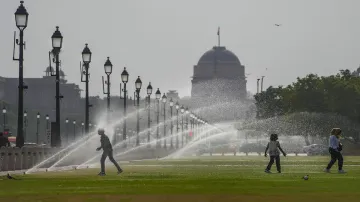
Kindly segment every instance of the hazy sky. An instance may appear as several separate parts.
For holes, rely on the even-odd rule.
[[[335,73],[340,69],[356,69],[360,63],[360,23],[359,0],[220,0],[78,0],[25,0],[25,5],[30,15],[28,27],[25,31],[26,44],[24,70],[24,77],[39,77],[44,75],[44,71],[48,64],[48,52],[51,48],[51,36],[58,24],[64,37],[63,47],[61,55],[62,69],[66,72],[68,81],[78,83],[84,90],[84,84],[80,82],[79,63],[81,59],[81,53],[85,43],[89,43],[93,56],[90,72],[91,95],[102,94],[101,77],[104,73],[103,65],[108,55],[115,67],[112,76],[112,94],[119,94],[120,75],[125,65],[128,69],[132,91],[136,77],[141,76],[145,88],[150,80],[155,88],[159,87],[162,92],[172,89],[180,91],[180,96],[190,96],[192,69],[203,53],[217,44],[217,27],[221,26],[221,43],[236,54],[245,66],[248,77],[248,90],[256,92],[256,79],[262,75],[266,76],[264,86],[288,84],[294,81],[297,77],[312,73],[327,75]],[[13,31],[17,30],[15,25],[14,14],[19,4],[18,0],[1,0],[0,9],[0,62],[1,76],[10,77],[18,77],[18,63],[12,60]],[[275,22],[283,25],[280,27],[274,26]]]

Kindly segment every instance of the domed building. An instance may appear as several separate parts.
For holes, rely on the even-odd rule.
[[[223,46],[216,46],[204,53],[199,60],[197,64],[193,66],[192,89],[191,94],[192,100],[201,102],[208,99],[211,102],[234,101],[242,100],[246,98],[246,85],[245,68],[235,54]]]

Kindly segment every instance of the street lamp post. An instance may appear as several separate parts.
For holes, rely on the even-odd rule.
[[[6,117],[7,111],[5,106],[4,106],[2,111],[3,115],[3,131],[5,131],[6,127]]]
[[[21,147],[25,145],[24,144],[23,117],[23,90],[28,88],[24,85],[23,76],[23,52],[25,45],[25,43],[23,39],[23,34],[24,30],[27,26],[28,20],[28,15],[29,15],[26,9],[23,5],[24,1],[20,1],[20,5],[15,13],[15,17],[16,25],[18,28],[20,32],[20,43],[17,39],[15,40],[15,34],[14,37],[14,41],[13,60],[18,61],[19,61],[19,76],[18,97],[18,119],[17,124],[18,122],[17,130],[16,147],[22,148]],[[17,60],[15,57],[15,42],[19,47],[19,57]]]
[[[183,135],[184,130],[183,132],[184,128],[183,127],[184,125],[183,120],[184,122],[183,117],[185,115],[183,115],[185,111],[184,106],[182,106],[180,110],[181,110],[181,120],[182,118],[181,122],[182,120],[181,125],[182,126],[181,129],[182,127],[181,134],[181,144],[183,148],[184,144],[184,139],[183,141],[184,137],[183,139],[184,133]]]
[[[107,81],[105,81],[105,83],[107,86],[107,90],[105,93],[104,84],[104,77],[102,77],[103,81],[103,92],[106,96],[107,94],[107,119],[108,125],[110,122],[110,75],[112,72],[113,65],[112,64],[108,56],[107,59],[104,65],[104,69],[107,76]]]
[[[142,86],[142,82],[140,78],[140,76],[138,76],[137,80],[135,82],[136,91],[137,105],[136,103],[137,109],[137,131],[136,142],[136,146],[139,146],[140,142],[139,141],[140,125],[139,107],[140,105],[139,103],[141,86]]]
[[[162,97],[162,101],[164,104],[163,109],[164,107],[164,147],[166,150],[167,145],[166,147],[166,138],[165,140],[166,136],[166,106],[167,98],[165,94],[165,92]]]
[[[46,117],[46,128],[48,131],[49,127],[49,115],[46,115],[45,119]]]
[[[27,111],[25,110],[23,115],[24,117],[24,143],[26,142],[26,138],[27,132],[26,134],[27,130]]]
[[[179,140],[178,136],[179,130],[179,109],[180,107],[178,102],[176,102],[175,109],[176,107],[177,115],[177,128],[176,143],[176,148],[179,148]]]
[[[61,50],[62,46],[63,37],[60,31],[58,26],[56,26],[56,30],[53,34],[51,38],[52,38],[52,46],[53,48],[52,53],[55,58],[56,59],[52,61],[56,63],[55,75],[53,75],[51,70],[51,76],[55,76],[57,78],[55,79],[56,85],[56,97],[55,95],[56,101],[56,114],[55,131],[55,136],[52,136],[56,139],[51,143],[55,144],[50,146],[54,147],[61,147],[60,128],[60,101],[63,97],[64,96],[60,96],[60,78],[59,69],[60,65],[59,54]],[[51,60],[50,62],[50,71],[51,69]],[[50,57],[50,52],[49,55]]]
[[[39,130],[40,118],[40,114],[38,111],[37,116],[37,120],[36,135],[36,143],[39,144]]]
[[[85,44],[85,47],[82,52],[82,57],[83,63],[81,73],[81,82],[85,82],[86,85],[85,90],[85,133],[88,134],[89,132],[89,109],[92,105],[89,104],[89,75],[90,77],[89,70],[89,64],[91,63],[92,53],[88,47],[88,44]],[[83,80],[83,75],[85,76],[85,80]]]
[[[45,116],[46,122],[46,130],[47,142],[48,140],[47,144],[50,144],[51,142],[51,138],[50,140],[51,136],[49,138],[49,115],[47,115]]]
[[[193,139],[195,139],[195,136],[193,128],[194,118],[194,116],[191,112],[190,117],[190,128],[192,136],[190,137]]]
[[[172,97],[169,102],[170,110],[170,115],[171,119],[170,117],[171,125],[170,127],[171,131],[171,135],[170,144],[170,148],[173,149],[173,120],[172,122],[173,114],[173,107],[174,103],[172,99]]]
[[[76,120],[74,120],[73,123],[73,132],[74,142],[76,139]],[[85,127],[86,129],[86,126]]]
[[[82,136],[86,135],[84,133],[84,122],[82,122],[81,125],[82,132]]]
[[[127,98],[127,94],[126,85],[128,81],[129,77],[129,75],[126,69],[126,67],[124,67],[124,69],[121,75],[121,78],[124,85],[124,88],[122,90],[124,94],[123,93],[124,105],[124,114],[123,131],[123,137],[124,147],[125,149],[127,145],[126,142],[127,137],[126,124],[127,108],[126,104]],[[121,89],[121,83],[120,85],[120,91]],[[121,96],[121,91],[120,94]]]
[[[151,106],[151,97],[150,97],[152,93],[153,88],[152,87],[151,82],[149,82],[149,84],[147,88],[148,102],[148,110],[147,108],[148,112],[148,130],[147,139],[148,147],[150,147],[150,132],[151,120],[150,116],[151,116],[150,110]]]
[[[69,140],[68,127],[69,120],[67,117],[65,121],[66,125],[66,144],[70,143],[69,142]]]
[[[187,143],[188,143],[189,133],[188,121],[189,111],[188,106],[185,110],[186,122],[186,129],[187,133],[186,131],[187,135],[186,133],[186,140],[185,138],[186,142]]]
[[[157,134],[156,138],[157,140],[156,147],[160,147],[161,146],[159,140],[159,119],[160,103],[161,93],[159,89],[160,88],[158,88],[155,94],[157,103]]]

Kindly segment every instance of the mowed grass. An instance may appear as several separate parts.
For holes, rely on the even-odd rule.
[[[329,159],[325,157],[281,157],[283,174],[276,174],[275,164],[272,169],[275,174],[267,174],[263,172],[268,159],[261,157],[203,157],[177,160],[154,160],[130,162],[122,165],[124,173],[118,176],[112,165],[108,165],[107,176],[101,177],[97,175],[99,169],[88,169],[69,171],[41,173],[13,176],[20,180],[9,180],[4,177],[0,181],[0,202],[9,201],[13,202],[24,201],[50,202],[65,201],[73,202],[84,201],[123,201],[172,202],[215,201],[224,202],[228,201],[275,202],[283,201],[290,202],[332,201],[339,200],[350,202],[360,200],[360,157],[345,157],[345,168],[349,172],[346,174],[337,174],[337,164],[330,174],[322,172]],[[301,178],[305,175],[309,175],[310,179],[306,181]]]

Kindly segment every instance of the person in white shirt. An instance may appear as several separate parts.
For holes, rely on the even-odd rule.
[[[342,131],[340,128],[333,128],[329,139],[329,152],[331,156],[331,159],[328,165],[324,170],[324,172],[330,172],[331,167],[335,164],[336,161],[338,161],[338,172],[341,173],[347,173],[342,169],[343,165],[343,157],[341,153],[342,148],[342,144],[340,142],[340,138]]]
[[[267,146],[265,152],[265,157],[267,157],[267,152],[269,149],[270,160],[268,165],[266,169],[265,170],[266,173],[271,173],[270,171],[271,167],[274,162],[274,160],[276,161],[276,165],[278,173],[281,173],[280,158],[280,150],[285,157],[286,155],[286,154],[281,147],[279,141],[277,141],[278,139],[278,135],[276,134],[271,134],[270,137],[270,141]]]

